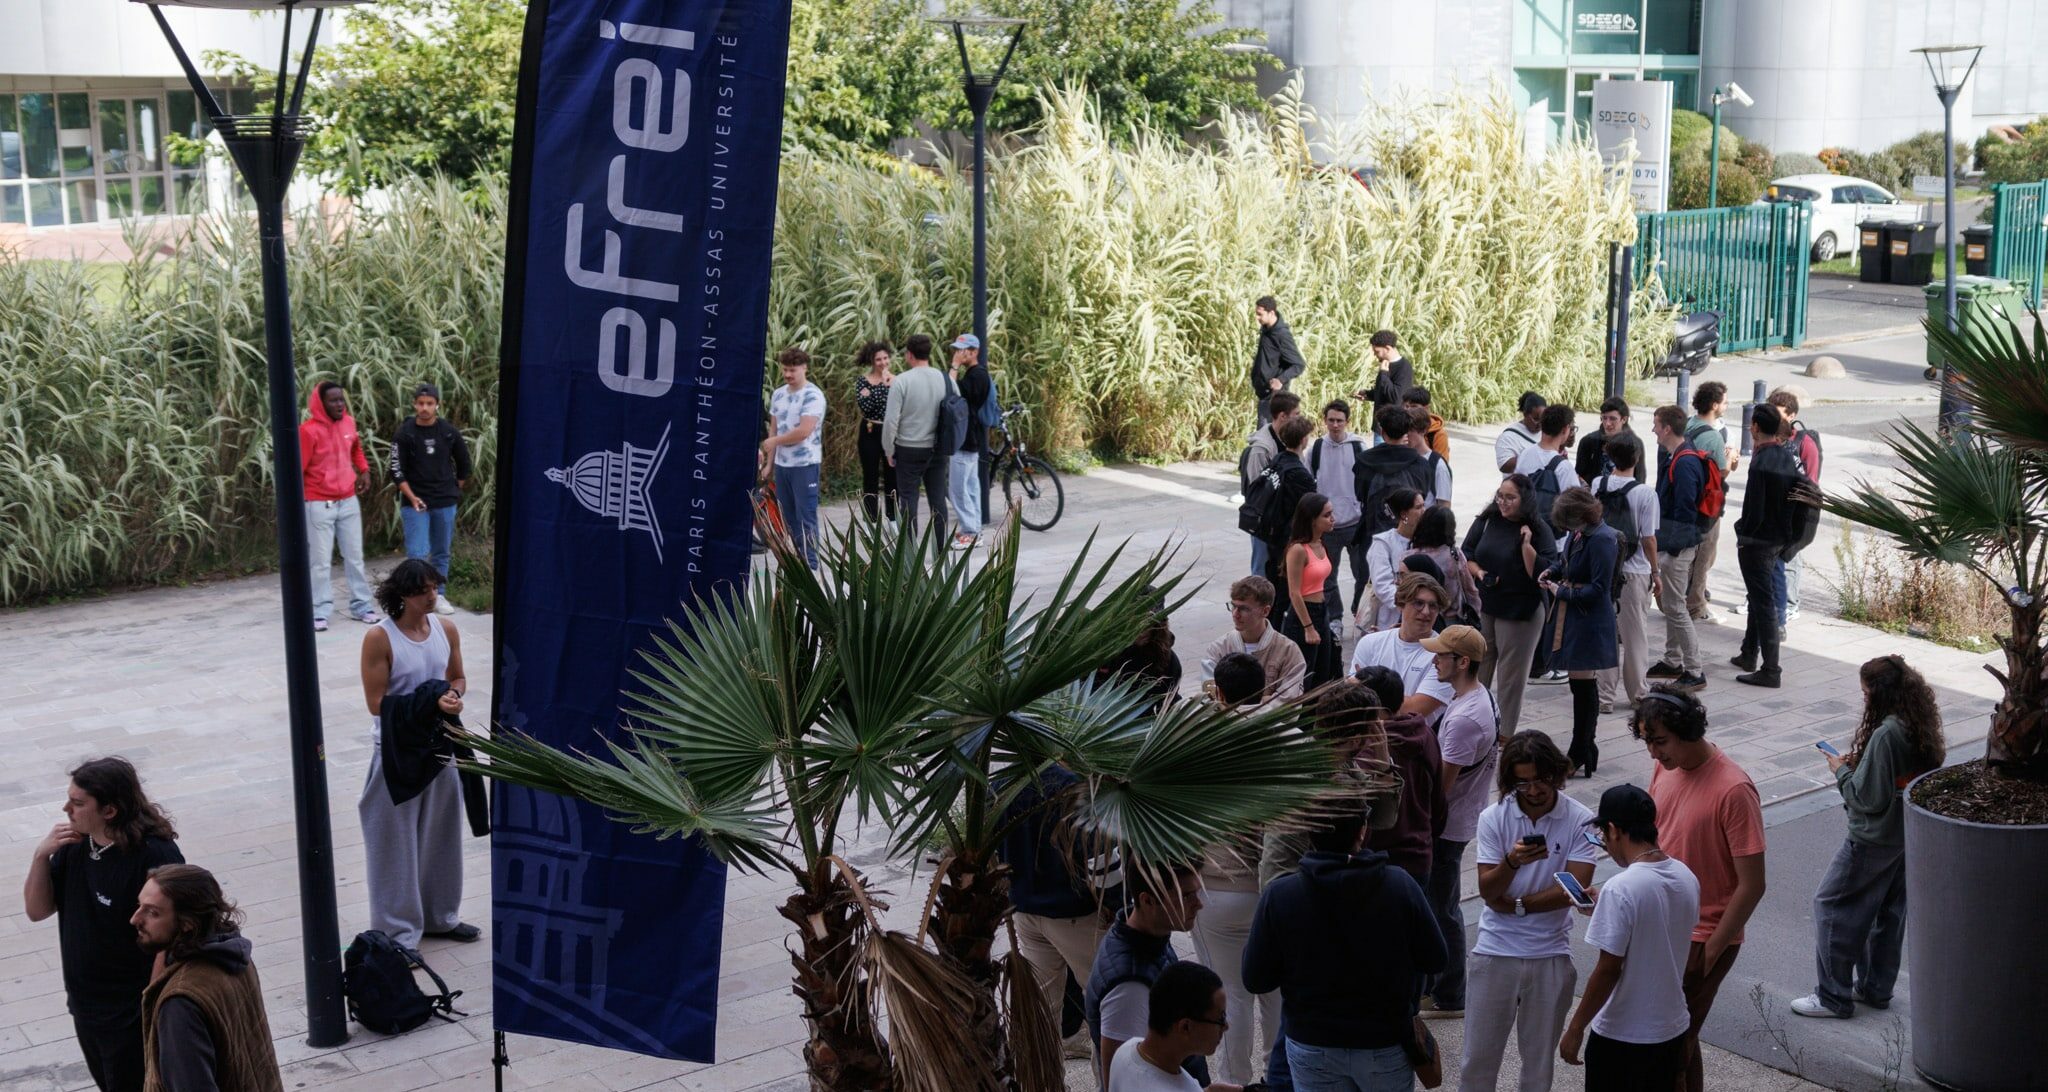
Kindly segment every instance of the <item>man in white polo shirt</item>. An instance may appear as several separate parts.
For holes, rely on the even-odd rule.
[[[1497,801],[1480,814],[1476,839],[1479,891],[1482,901],[1478,937],[1467,963],[1466,1024],[1460,1088],[1495,1089],[1509,1032],[1516,1032],[1521,1057],[1520,1092],[1543,1092],[1551,1087],[1555,1059],[1552,1048],[1562,1035],[1577,975],[1570,957],[1570,901],[1553,876],[1566,870],[1590,887],[1598,851],[1583,834],[1593,811],[1563,792],[1572,765],[1545,732],[1530,730],[1513,735],[1502,748]]]
[[[1433,634],[1435,621],[1447,597],[1439,583],[1425,574],[1410,573],[1401,577],[1394,597],[1401,616],[1400,626],[1362,636],[1355,645],[1349,668],[1352,675],[1373,664],[1388,667],[1401,676],[1406,698],[1399,712],[1418,714],[1433,722],[1454,697],[1453,687],[1438,678],[1434,665],[1435,655],[1420,643]]]

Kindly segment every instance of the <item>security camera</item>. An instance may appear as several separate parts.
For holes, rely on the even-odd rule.
[[[1754,100],[1737,84],[1732,81],[1723,87],[1721,97],[1725,100],[1732,100],[1745,107],[1750,107],[1754,105]]]

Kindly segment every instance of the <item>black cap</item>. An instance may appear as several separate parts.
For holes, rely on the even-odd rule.
[[[1656,821],[1656,804],[1647,791],[1633,784],[1621,784],[1610,787],[1603,792],[1592,823],[1612,825],[1627,831],[1640,830],[1654,830]]]
[[[426,396],[434,398],[437,402],[441,399],[437,386],[431,383],[421,383],[416,387],[414,397]]]

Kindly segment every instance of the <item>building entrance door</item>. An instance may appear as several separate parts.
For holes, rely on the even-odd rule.
[[[98,97],[94,104],[94,119],[98,130],[97,169],[103,219],[162,215],[169,211],[166,205],[163,136],[163,106],[161,96]]]

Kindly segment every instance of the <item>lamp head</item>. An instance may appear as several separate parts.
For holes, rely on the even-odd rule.
[[[1974,44],[1960,44],[1916,48],[1911,51],[1920,54],[1926,63],[1938,94],[1953,95],[1960,91],[1973,71],[1984,46]]]

